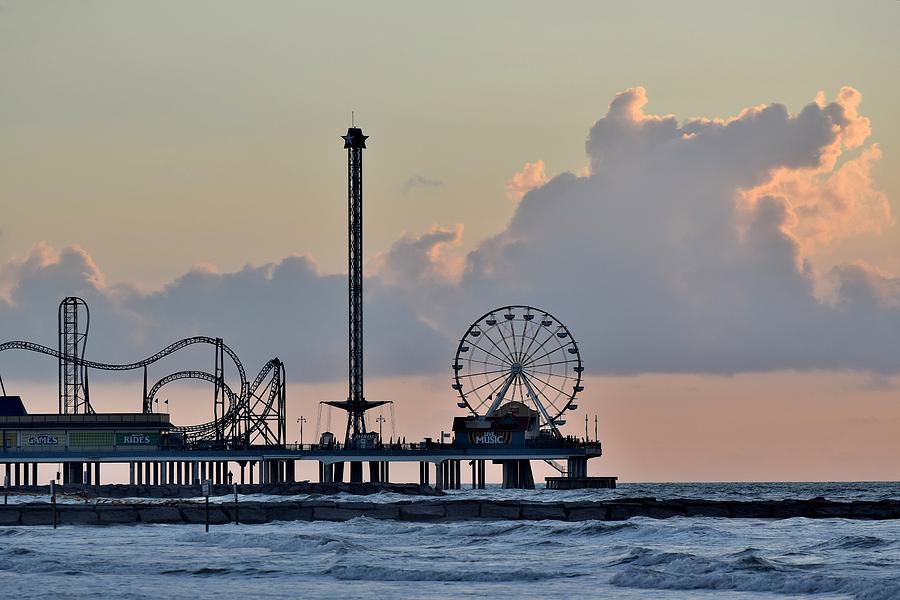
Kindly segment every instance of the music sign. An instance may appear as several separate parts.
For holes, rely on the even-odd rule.
[[[510,431],[468,431],[469,444],[480,446],[499,446],[509,444],[512,436]]]

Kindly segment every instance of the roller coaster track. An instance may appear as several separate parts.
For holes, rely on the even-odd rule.
[[[223,389],[229,400],[229,409],[220,419],[196,425],[176,427],[174,431],[180,431],[193,438],[202,439],[207,439],[218,431],[223,431],[226,425],[232,425],[239,418],[241,409],[245,404],[239,396],[225,383],[221,383]],[[204,371],[188,370],[190,371],[179,371],[168,375],[159,380],[150,390],[147,397],[148,403],[152,403],[158,391],[167,384],[181,379],[193,379],[207,381],[215,384],[219,383],[215,375]]]
[[[160,388],[169,383],[183,379],[197,379],[211,382],[221,386],[230,403],[227,410],[219,419],[196,425],[177,427],[173,430],[183,432],[189,441],[214,440],[230,427],[236,431],[242,418],[246,419],[247,427],[245,433],[249,441],[251,431],[263,437],[267,443],[272,443],[270,429],[267,424],[273,413],[280,413],[283,408],[274,406],[284,388],[283,364],[277,358],[269,361],[261,370],[252,383],[247,381],[246,372],[237,354],[220,340],[206,336],[195,336],[177,341],[156,353],[140,361],[120,364],[95,362],[81,358],[69,359],[77,365],[93,369],[109,371],[122,371],[142,369],[182,349],[195,344],[221,345],[222,351],[229,356],[237,370],[240,381],[240,393],[236,392],[213,374],[202,371],[179,371],[163,377],[151,389],[145,398],[144,411],[149,412],[154,399]],[[56,349],[30,342],[16,340],[0,344],[0,352],[8,350],[19,350],[33,352],[61,359],[65,357]],[[268,387],[270,392],[264,398],[256,393],[274,368],[276,370]],[[273,443],[282,443],[278,439]],[[276,439],[282,435],[275,434]]]
[[[182,349],[195,344],[217,345],[216,338],[205,336],[195,336],[177,341],[147,358],[138,362],[118,364],[102,363],[86,360],[80,358],[74,359],[74,363],[93,369],[112,371],[123,371],[140,369],[150,365]],[[23,341],[11,341],[0,344],[0,352],[8,350],[21,350],[39,353],[57,358],[64,358],[58,350],[35,343]],[[230,357],[238,371],[241,383],[241,396],[244,396],[249,387],[244,367],[234,351],[226,345],[222,344],[223,351]]]
[[[276,358],[267,362],[247,389],[248,393],[246,398],[238,395],[225,383],[220,384],[229,400],[229,409],[220,419],[201,424],[173,428],[184,433],[192,441],[215,439],[216,433],[224,431],[226,427],[237,425],[240,419],[245,416],[252,425],[247,428],[262,436],[267,443],[280,443],[276,440],[271,440],[266,422],[276,410],[275,403],[278,396],[279,387],[283,379],[283,367],[281,361]],[[184,379],[193,379],[206,381],[216,384],[218,380],[214,374],[203,371],[190,370],[175,372],[164,377],[155,383],[147,394],[147,403],[151,405],[160,389],[170,383]],[[269,393],[265,399],[258,395],[257,391],[273,369],[279,369],[272,382],[267,386]]]

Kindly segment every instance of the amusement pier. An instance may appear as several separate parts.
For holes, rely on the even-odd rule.
[[[562,434],[566,414],[576,409],[584,369],[578,345],[569,329],[547,310],[527,305],[507,305],[490,310],[474,321],[461,336],[451,367],[451,385],[460,413],[450,425],[450,437],[409,442],[404,438],[383,439],[379,430],[366,423],[368,410],[393,403],[364,396],[363,296],[363,158],[367,137],[360,128],[352,127],[342,136],[348,159],[348,287],[349,293],[348,398],[319,404],[346,411],[347,419],[343,436],[325,431],[314,444],[287,444],[286,375],[284,362],[274,357],[251,380],[236,352],[218,336],[195,336],[179,340],[141,361],[118,364],[96,362],[85,357],[91,318],[88,304],[79,297],[62,298],[58,312],[58,343],[56,348],[21,340],[0,343],[0,427],[3,443],[0,459],[5,487],[39,485],[51,481],[97,487],[103,483],[103,464],[127,464],[130,485],[275,484],[296,482],[297,461],[317,461],[320,483],[389,483],[392,462],[419,462],[419,484],[442,489],[461,489],[465,477],[473,488],[484,488],[487,461],[501,465],[503,488],[535,488],[532,461],[546,461],[559,475],[546,478],[547,488],[615,487],[616,477],[588,477],[588,460],[602,456],[601,442]],[[7,392],[1,374],[4,351],[25,351],[58,360],[59,402],[57,414],[29,413],[27,399]],[[168,414],[153,411],[161,388],[183,379],[207,381],[213,389],[212,416],[207,422],[189,425],[172,423]],[[91,404],[89,379],[97,371],[137,371],[143,379],[139,412],[97,413]],[[151,384],[150,371],[159,361],[195,344],[208,347],[213,355],[212,370],[183,370],[166,374]]]

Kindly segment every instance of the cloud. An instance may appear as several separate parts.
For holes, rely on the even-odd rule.
[[[528,192],[547,183],[548,179],[545,173],[545,166],[543,160],[539,160],[533,163],[526,162],[522,170],[513,175],[506,183],[506,189],[508,197],[513,200],[518,201]]]
[[[812,170],[778,169],[766,183],[743,192],[743,200],[752,207],[763,197],[771,196],[784,199],[792,216],[788,229],[792,236],[797,240],[805,254],[810,255],[840,239],[868,234],[879,234],[894,223],[889,200],[886,194],[875,187],[871,172],[873,166],[882,156],[880,148],[873,144],[835,169],[822,173]]]
[[[651,371],[727,373],[778,369],[851,368],[896,371],[900,365],[900,344],[883,332],[899,330],[900,314],[877,296],[891,296],[891,282],[868,271],[865,288],[842,289],[834,305],[815,298],[816,264],[803,241],[814,238],[819,246],[851,233],[871,233],[893,223],[884,196],[873,188],[867,167],[881,155],[874,145],[836,168],[845,151],[862,146],[870,129],[858,112],[860,93],[845,87],[834,102],[810,103],[794,115],[780,103],[750,108],[729,119],[692,119],[681,123],[673,116],[646,115],[647,92],[637,87],[616,95],[606,115],[591,128],[586,145],[592,173],[586,178],[564,172],[524,196],[507,229],[469,254],[463,285],[469,295],[497,302],[523,300],[554,308],[582,340],[590,368],[619,374]],[[839,269],[830,275],[840,280],[849,276]],[[785,186],[786,177],[806,185]],[[756,199],[749,207],[742,200],[749,194]]]
[[[372,262],[371,266],[381,282],[392,285],[403,285],[408,282],[418,286],[423,284],[433,285],[458,279],[462,272],[463,262],[461,258],[448,255],[448,250],[458,246],[462,242],[463,224],[458,224],[453,230],[434,225],[428,232],[418,235],[404,234],[387,252],[376,257]]]
[[[673,116],[647,114],[647,91],[634,87],[615,96],[606,114],[591,127],[585,147],[591,170],[548,177],[540,161],[525,166],[515,186],[523,194],[507,227],[464,256],[458,255],[462,226],[406,235],[370,263],[366,285],[366,369],[372,375],[434,374],[449,379],[448,368],[458,337],[474,318],[495,306],[520,302],[547,308],[567,324],[581,345],[587,369],[594,373],[731,373],[779,370],[850,369],[883,374],[900,373],[900,279],[860,263],[817,271],[817,252],[843,237],[873,235],[894,225],[888,201],[872,182],[871,167],[881,156],[879,147],[866,144],[872,127],[858,111],[862,95],[846,87],[829,103],[822,95],[795,114],[779,104],[751,107],[728,119],[699,118],[680,122]],[[54,341],[56,304],[64,294],[85,294],[93,310],[91,357],[101,360],[147,354],[173,339],[200,332],[227,338],[250,366],[280,355],[293,379],[311,381],[343,377],[346,365],[346,276],[320,272],[310,256],[289,256],[278,262],[221,274],[208,266],[195,268],[157,292],[147,294],[128,284],[110,285],[86,251],[73,247],[56,252],[40,244],[26,258],[9,262],[3,271],[9,293],[0,306],[0,337]],[[834,293],[825,300],[815,295],[817,282],[830,279]]]
[[[402,194],[408,194],[418,189],[434,189],[442,186],[443,182],[439,180],[425,177],[420,175],[415,175],[406,180],[401,187]]]
[[[15,271],[17,279],[9,299],[0,302],[0,329],[2,340],[24,339],[56,347],[57,305],[65,295],[83,296],[92,311],[88,354],[93,360],[115,363],[140,359],[180,338],[196,335],[220,336],[238,352],[249,373],[269,359],[277,355],[285,361],[294,380],[317,381],[339,378],[346,372],[346,276],[320,273],[310,256],[289,256],[276,263],[246,267],[235,272],[219,273],[205,266],[196,267],[158,291],[147,294],[130,285],[108,286],[88,255],[74,246],[57,252],[39,243],[24,260],[12,262],[5,269]],[[442,336],[418,319],[405,299],[386,292],[379,278],[367,280],[367,337],[378,349],[369,353],[367,364],[374,374],[401,375],[427,371],[447,358]],[[11,372],[28,376],[49,376],[56,367],[52,360],[5,351],[0,357],[0,368],[7,378]],[[211,369],[212,355],[189,351],[161,365],[155,376],[189,366]]]

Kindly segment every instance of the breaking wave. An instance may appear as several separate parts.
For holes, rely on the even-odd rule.
[[[337,565],[326,570],[323,574],[342,581],[418,581],[427,582],[431,581],[452,582],[525,582],[556,578],[560,575],[553,573],[544,573],[529,569],[520,569],[500,571],[436,569],[411,569],[399,567],[360,565]]]
[[[845,594],[860,600],[893,600],[900,597],[900,581],[889,577],[870,579],[857,576],[833,575],[805,565],[782,563],[775,559],[762,557],[758,549],[750,549],[720,558],[714,558],[689,553],[657,551],[647,548],[636,548],[623,562],[625,568],[614,574],[609,581],[614,586],[663,590],[719,590],[800,595],[813,594]]]

